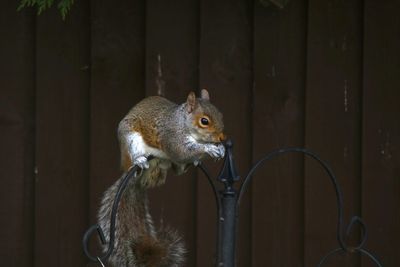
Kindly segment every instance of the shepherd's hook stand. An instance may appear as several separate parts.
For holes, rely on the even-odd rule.
[[[223,190],[218,190],[209,173],[203,165],[197,165],[205,174],[211,186],[214,193],[217,207],[218,225],[217,248],[217,267],[235,267],[236,225],[238,218],[238,208],[240,201],[254,174],[258,167],[276,157],[283,154],[292,153],[301,153],[306,155],[317,161],[329,176],[336,193],[338,215],[337,226],[337,238],[339,247],[331,251],[324,255],[316,267],[321,267],[327,259],[336,254],[341,253],[359,253],[368,257],[379,267],[383,267],[379,260],[370,252],[363,248],[367,238],[367,231],[366,226],[362,219],[357,216],[353,216],[345,231],[344,229],[343,214],[343,201],[342,192],[335,176],[328,164],[319,158],[316,154],[309,150],[302,148],[286,148],[273,151],[260,159],[250,170],[238,191],[234,188],[234,184],[241,179],[237,174],[232,151],[233,146],[231,141],[227,140],[226,145],[226,155],[222,170],[216,179],[223,184]],[[90,227],[85,233],[83,237],[83,249],[85,254],[91,261],[96,262],[103,266],[103,262],[107,261],[114,249],[115,235],[115,225],[118,206],[123,193],[130,179],[133,178],[134,184],[137,180],[136,174],[139,170],[138,166],[134,166],[125,175],[121,180],[114,201],[111,213],[110,223],[109,240],[107,244],[103,231],[100,226],[96,224]],[[88,245],[90,237],[96,230],[103,245],[108,245],[105,253],[99,256],[94,256],[89,252]],[[361,229],[361,240],[357,246],[350,246],[345,242],[345,238],[349,236],[356,224],[359,224]],[[148,160],[153,158],[151,155]]]
[[[367,238],[367,231],[366,226],[362,219],[357,216],[353,216],[345,231],[344,229],[343,214],[343,199],[341,190],[335,175],[329,165],[313,152],[307,149],[301,148],[286,148],[273,151],[263,157],[255,164],[251,168],[238,191],[234,190],[234,184],[241,179],[237,173],[232,152],[233,144],[229,139],[226,143],[226,155],[222,169],[217,180],[223,184],[223,190],[218,191],[217,187],[211,178],[209,173],[203,165],[198,165],[206,176],[213,190],[216,199],[217,207],[218,224],[217,257],[216,267],[235,267],[235,251],[236,223],[238,219],[238,208],[241,200],[256,170],[263,164],[280,155],[290,153],[301,153],[306,155],[317,161],[323,168],[330,179],[335,190],[337,202],[338,217],[337,224],[337,238],[339,247],[331,251],[324,255],[316,267],[322,267],[327,259],[336,254],[341,253],[359,253],[364,255],[371,259],[378,267],[383,267],[379,260],[370,252],[363,248]],[[361,240],[357,246],[351,246],[347,244],[345,240],[350,234],[357,223],[361,228]]]

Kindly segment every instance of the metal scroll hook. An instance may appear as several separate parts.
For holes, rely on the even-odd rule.
[[[337,223],[337,240],[339,244],[339,248],[333,250],[327,253],[322,259],[316,267],[319,267],[330,257],[340,252],[352,253],[357,252],[370,258],[378,267],[382,267],[382,265],[377,258],[368,251],[363,249],[367,236],[367,230],[365,224],[360,217],[356,216],[352,217],[350,224],[346,227],[346,232],[344,232],[343,211],[343,198],[341,189],[335,175],[329,165],[313,152],[303,148],[286,148],[273,151],[262,158],[251,168],[242,185],[239,191],[238,203],[239,203],[255,171],[261,164],[271,160],[279,155],[294,152],[305,154],[318,162],[328,175],[335,190],[337,206],[337,212],[338,216]],[[348,246],[345,240],[345,236],[348,237],[357,223],[361,228],[361,240],[357,246],[355,247]]]
[[[120,181],[117,192],[115,196],[111,211],[109,231],[109,241],[107,242],[103,231],[98,224],[92,225],[85,233],[82,240],[84,253],[91,261],[100,263],[104,267],[103,261],[106,261],[111,255],[114,249],[115,237],[116,218],[119,204],[124,191],[128,184],[129,180],[133,177],[133,182],[135,183],[140,175],[136,173],[141,169],[136,165],[131,168],[126,173]],[[101,241],[102,245],[106,245],[108,242],[108,246],[106,251],[103,255],[99,256],[94,256],[90,253],[88,248],[89,240],[92,235],[96,230]],[[149,161],[153,159],[154,157],[150,155],[147,159]]]

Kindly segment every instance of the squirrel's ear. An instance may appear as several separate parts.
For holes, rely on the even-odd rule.
[[[190,113],[195,109],[196,101],[196,97],[194,92],[190,92],[187,98],[187,103],[186,108],[188,112],[189,113]]]
[[[210,100],[210,97],[208,91],[206,89],[202,89],[201,92],[201,98],[205,100]]]

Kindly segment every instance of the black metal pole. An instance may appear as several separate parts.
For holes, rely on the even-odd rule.
[[[217,267],[235,267],[236,228],[237,216],[237,192],[232,185],[239,180],[239,176],[237,176],[233,159],[232,149],[233,145],[231,141],[227,141],[226,146],[226,156],[223,168],[218,178],[218,180],[224,184],[224,190],[219,191],[219,196],[221,204],[221,210],[219,213],[219,232],[220,234],[218,242],[218,250]]]
[[[237,200],[237,195],[234,189],[232,188],[220,192],[221,199],[222,209],[220,220],[221,237],[220,248],[221,253],[219,263],[218,261],[218,266],[231,267],[235,267],[235,248],[236,224],[237,216],[236,212]]]

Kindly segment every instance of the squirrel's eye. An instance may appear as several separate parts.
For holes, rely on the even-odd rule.
[[[209,120],[207,118],[203,117],[200,119],[200,124],[204,126],[207,126],[209,124]]]

